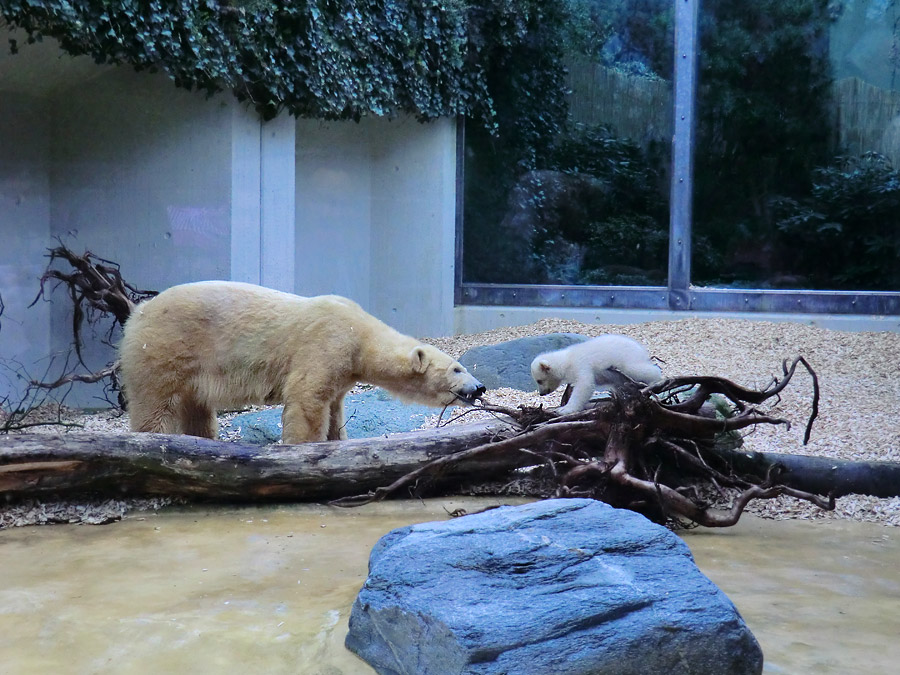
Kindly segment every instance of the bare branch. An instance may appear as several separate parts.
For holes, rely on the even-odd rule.
[[[31,381],[30,384],[35,387],[47,389],[54,389],[74,382],[89,383],[94,383],[113,376],[117,373],[119,365],[117,360],[113,365],[96,372],[87,374],[68,374],[51,383],[36,381]]]

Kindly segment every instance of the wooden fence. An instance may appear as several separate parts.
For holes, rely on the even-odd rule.
[[[643,146],[652,140],[669,142],[672,132],[672,98],[671,83],[666,80],[630,75],[587,61],[571,61],[569,65],[568,85],[571,91],[569,102],[571,120],[577,124],[589,126],[608,123],[620,137],[626,137]],[[890,158],[895,168],[900,168],[900,92],[883,89],[854,77],[840,79],[834,83],[835,129],[836,151],[858,154],[868,151],[876,151]]]
[[[851,154],[860,154],[867,151],[875,151],[889,157],[895,169],[900,168],[900,91],[891,91],[872,85],[854,77],[840,79],[835,83],[834,92],[836,107],[837,144]]]
[[[619,136],[628,138],[644,147],[651,140],[670,140],[672,133],[672,100],[671,81],[629,75],[588,61],[573,61],[568,64],[569,69],[568,84],[570,90],[569,103],[571,120],[577,124],[588,126],[607,124],[613,127]]]

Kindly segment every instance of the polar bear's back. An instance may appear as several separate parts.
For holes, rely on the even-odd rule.
[[[653,362],[647,349],[643,344],[627,336],[615,334],[606,334],[566,348],[568,354],[564,361],[574,370],[578,370],[579,364],[588,364],[593,371],[598,385],[614,383],[618,380],[615,375],[608,372],[612,368],[639,382],[652,383],[662,379],[662,373],[658,366]]]
[[[609,362],[605,367],[618,366],[629,362],[649,360],[650,355],[646,347],[638,341],[624,335],[612,334],[606,334],[572,345],[568,349],[572,352],[571,356],[580,361],[599,362]]]
[[[134,395],[149,386],[147,374],[153,373],[152,386],[162,391],[181,391],[187,386],[203,393],[209,403],[224,406],[266,402],[279,398],[293,358],[305,351],[321,353],[323,344],[352,354],[354,346],[342,343],[356,340],[352,325],[374,320],[355,303],[339,296],[303,297],[241,282],[205,281],[174,286],[138,306],[126,323],[120,347],[123,386]]]
[[[138,315],[155,312],[177,312],[185,316],[215,314],[224,316],[231,312],[239,312],[243,318],[269,318],[283,316],[286,311],[294,312],[297,307],[303,307],[306,313],[318,307],[326,311],[330,307],[349,307],[357,310],[361,309],[355,302],[343,297],[332,295],[305,297],[243,282],[213,280],[188,283],[174,286],[138,306]]]
[[[138,306],[125,327],[123,345],[128,342],[130,335],[140,332],[147,338],[147,330],[165,333],[167,344],[173,332],[188,332],[193,336],[210,333],[215,334],[217,339],[237,339],[246,334],[282,333],[287,324],[302,324],[312,322],[324,315],[359,314],[363,311],[356,303],[343,297],[331,295],[310,297],[300,296],[246,283],[225,281],[201,281],[174,286]]]

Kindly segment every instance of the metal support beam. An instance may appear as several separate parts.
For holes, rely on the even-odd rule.
[[[674,107],[674,117],[672,147],[672,167],[670,197],[670,228],[668,286],[669,295],[668,304],[670,309],[690,309],[691,237],[692,211],[695,95],[697,82],[698,14],[699,0],[675,0]]]

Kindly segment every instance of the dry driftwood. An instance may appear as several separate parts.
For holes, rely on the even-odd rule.
[[[485,405],[511,420],[448,427],[387,437],[287,446],[258,447],[183,436],[77,433],[7,435],[0,440],[0,494],[9,499],[23,497],[96,495],[109,496],[170,496],[222,500],[331,500],[342,505],[358,505],[391,496],[428,493],[497,480],[510,480],[513,469],[538,464],[551,479],[555,496],[590,496],[644,513],[658,520],[684,520],[713,527],[734,524],[750,500],[786,494],[832,509],[834,497],[854,493],[894,496],[900,493],[900,464],[840,462],[795,455],[767,455],[724,450],[713,442],[716,435],[760,424],[787,424],[786,420],[765,415],[751,406],[780,394],[804,359],[784,367],[784,378],[761,391],[748,390],[721,378],[699,377],[677,378],[651,387],[623,386],[621,394],[586,411],[563,417],[541,409],[510,410]],[[720,394],[732,403],[735,415],[719,420],[701,413],[711,394]],[[730,491],[730,505],[717,509],[708,496],[711,488],[721,496]],[[817,410],[816,394],[805,433],[808,438]]]
[[[66,288],[73,305],[73,346],[79,365],[88,368],[83,360],[81,329],[86,318],[90,325],[105,317],[112,316],[113,320],[108,329],[105,343],[112,345],[112,335],[117,326],[123,326],[137,304],[156,295],[156,291],[138,289],[124,280],[117,263],[99,257],[89,251],[79,256],[61,243],[48,251],[49,261],[40,281],[40,289],[31,305],[47,297],[47,283],[54,282]],[[31,381],[31,387],[53,390],[74,382],[93,383],[109,380],[112,391],[118,391],[118,363],[111,363],[101,370],[87,373],[67,372],[53,382]],[[63,260],[71,266],[72,272],[65,272],[52,266],[58,260]]]
[[[509,480],[511,470],[535,463],[536,457],[573,438],[603,440],[609,430],[605,425],[592,429],[582,421],[544,424],[525,432],[517,425],[501,422],[467,424],[377,438],[305,444],[296,446],[255,446],[175,435],[120,433],[63,432],[52,434],[13,434],[0,436],[0,493],[7,501],[19,498],[134,497],[169,496],[211,501],[322,501],[347,499],[342,503],[360,503],[357,494],[397,482],[411,491],[390,490],[391,494],[407,495],[457,489],[461,484]],[[900,464],[835,461],[811,456],[749,453],[719,449],[715,454],[742,474],[762,480],[778,465],[786,467],[780,478],[782,486],[819,495],[869,494],[880,497],[900,496]]]
[[[539,409],[497,410],[516,418],[515,422],[496,421],[446,427],[385,437],[295,445],[252,446],[177,435],[72,432],[0,435],[0,495],[11,501],[18,498],[133,497],[166,496],[219,501],[330,501],[344,505],[356,505],[389,497],[458,491],[460,485],[510,481],[516,469],[537,464],[550,479],[545,496],[588,495],[659,518],[678,518],[709,526],[733,525],[750,499],[789,494],[831,509],[834,497],[855,493],[886,497],[900,495],[900,464],[840,462],[798,455],[770,455],[727,450],[709,443],[716,433],[760,423],[785,423],[748,409],[731,420],[700,419],[679,403],[673,417],[645,390],[632,393],[564,418]],[[719,511],[698,496],[702,486],[733,490],[731,507]],[[677,471],[655,458],[674,460]]]
[[[32,412],[54,403],[59,409],[74,383],[103,383],[107,401],[112,405],[116,404],[109,396],[119,391],[118,406],[124,405],[117,378],[118,363],[114,362],[97,371],[90,371],[83,358],[82,349],[82,329],[85,319],[93,327],[111,318],[103,342],[112,346],[115,329],[123,325],[139,302],[156,295],[155,291],[140,290],[123,280],[117,263],[96,256],[89,251],[79,256],[59,241],[59,245],[48,250],[48,262],[40,281],[40,288],[31,306],[42,300],[47,300],[50,292],[60,286],[65,287],[72,302],[72,320],[74,363],[72,353],[66,354],[61,374],[53,379],[48,378],[49,373],[56,370],[57,358],[50,358],[44,379],[37,379],[28,374],[21,365],[0,362],[29,384],[17,399],[7,395],[0,400],[0,407],[7,413],[0,416],[0,432],[23,430],[37,425],[27,421]],[[41,426],[55,424],[66,427],[60,416],[55,422],[48,420],[40,422]],[[71,271],[65,271],[54,266],[61,260],[71,266]],[[0,318],[5,309],[0,297]],[[64,387],[60,396],[53,393]],[[89,372],[78,372],[85,368]]]
[[[64,245],[60,245],[48,251],[49,262],[40,282],[40,289],[32,305],[45,296],[47,283],[52,280],[59,282],[66,286],[74,305],[73,326],[76,349],[80,349],[80,327],[86,312],[98,312],[112,315],[118,324],[123,325],[133,310],[136,304],[158,293],[154,291],[141,290],[124,281],[121,274],[118,263],[101,258],[88,251],[78,256]],[[52,268],[57,259],[66,261],[74,269],[71,273]]]
[[[764,414],[754,406],[779,396],[801,364],[813,379],[814,395],[804,437],[806,443],[818,411],[819,390],[816,374],[802,356],[783,366],[783,378],[758,391],[745,388],[721,377],[678,377],[644,388],[630,381],[623,384],[611,400],[584,411],[562,417],[537,409],[512,410],[493,408],[517,421],[521,434],[436,460],[377,490],[338,500],[339,504],[356,505],[378,501],[439,471],[445,472],[458,462],[470,461],[485,454],[527,452],[554,474],[558,484],[556,496],[593,497],[617,506],[638,511],[657,521],[716,527],[735,525],[750,501],[786,495],[808,501],[828,511],[834,508],[834,490],[824,496],[791,486],[780,463],[765,463],[757,467],[765,473],[738,472],[730,458],[715,447],[715,436],[762,424],[789,425],[789,421]],[[727,402],[728,416],[718,419],[703,412],[715,394]]]
[[[370,490],[398,478],[437,457],[448,455],[468,446],[486,443],[510,430],[500,421],[366,439],[301,444],[260,446],[210,440],[190,436],[136,433],[63,432],[52,434],[13,434],[0,436],[0,495],[7,498],[76,497],[88,495],[109,497],[140,496],[172,496],[196,499],[238,501],[292,500],[301,501],[323,501]],[[509,458],[496,459],[486,456],[475,462],[459,465],[435,479],[435,486],[507,474],[511,466]],[[531,462],[522,455],[519,465]]]

